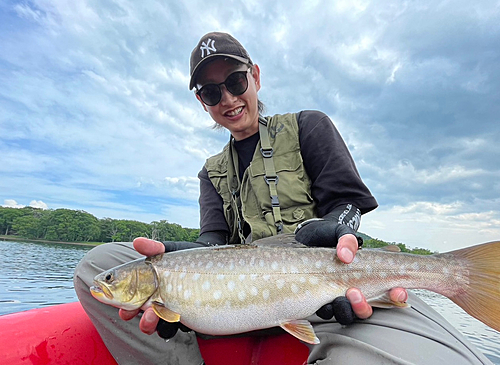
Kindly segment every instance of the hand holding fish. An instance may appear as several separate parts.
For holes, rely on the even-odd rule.
[[[357,237],[354,230],[346,225],[337,223],[327,219],[312,219],[299,226],[295,232],[297,241],[309,246],[326,247],[336,247],[337,257],[344,263],[349,264],[353,261],[358,250],[362,243],[362,239]],[[352,288],[347,291],[346,296],[349,301],[355,316],[361,319],[366,319],[370,317],[373,312],[372,306],[368,304],[366,298],[358,288]],[[348,308],[341,308],[339,312],[335,313],[331,305],[321,311],[326,312],[324,316],[317,312],[324,319],[329,319],[335,316],[340,323],[347,324],[352,323],[353,319],[349,320],[349,313],[343,314],[342,313],[348,312]],[[389,296],[392,301],[402,303],[406,302],[408,295],[404,288],[394,288],[389,291]]]

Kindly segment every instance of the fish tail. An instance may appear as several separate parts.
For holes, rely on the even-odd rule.
[[[451,252],[449,254],[465,261],[468,272],[468,284],[465,289],[450,297],[451,300],[461,307],[468,313],[479,320],[500,332],[500,241],[483,244]]]

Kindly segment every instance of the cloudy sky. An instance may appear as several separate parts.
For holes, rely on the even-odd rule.
[[[270,114],[317,109],[329,115],[343,136],[357,164],[360,174],[379,202],[379,208],[363,217],[361,231],[380,239],[443,251],[500,238],[500,2],[489,0],[422,1],[383,0],[271,1],[115,0],[0,0],[0,205],[82,209],[100,218],[133,219],[147,222],[163,219],[189,227],[199,227],[197,174],[207,157],[219,151],[229,139],[227,132],[213,131],[211,120],[188,89],[188,59],[191,51],[202,35],[212,30],[229,32],[242,42],[261,69],[262,87],[259,96]]]

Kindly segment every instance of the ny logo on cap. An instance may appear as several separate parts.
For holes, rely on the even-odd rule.
[[[217,51],[214,45],[215,44],[215,40],[211,40],[210,37],[207,42],[203,42],[201,46],[200,47],[201,53],[202,51],[201,58],[205,57],[205,51],[207,52],[206,56],[210,55],[210,51],[216,52]]]

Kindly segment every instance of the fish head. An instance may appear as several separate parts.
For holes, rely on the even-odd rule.
[[[149,260],[140,259],[115,267],[97,275],[94,279],[93,285],[90,290],[93,297],[103,303],[127,310],[134,310],[139,308],[146,303],[156,290],[158,285],[157,282],[156,272]]]

